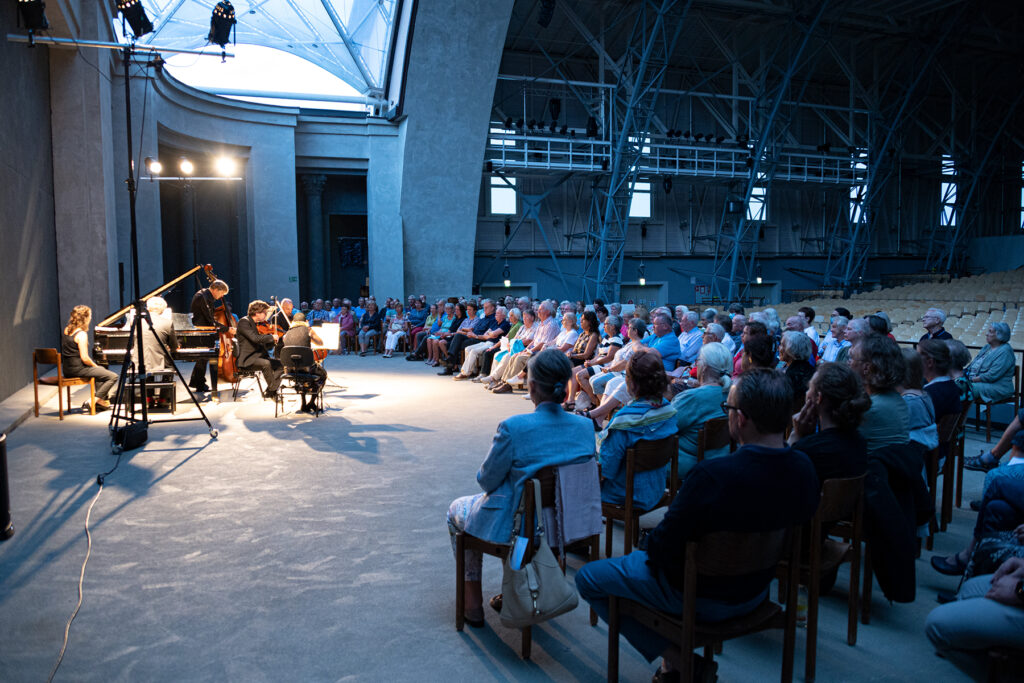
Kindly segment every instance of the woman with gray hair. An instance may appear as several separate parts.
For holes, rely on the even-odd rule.
[[[528,391],[535,408],[534,412],[510,417],[499,424],[488,454],[475,477],[483,492],[458,498],[449,505],[447,520],[453,552],[456,548],[456,535],[463,531],[477,538],[496,543],[507,543],[512,534],[514,517],[525,483],[544,467],[583,463],[591,459],[594,451],[593,431],[590,422],[560,409],[571,374],[572,365],[563,352],[547,348],[531,358],[528,364]],[[481,579],[482,557],[480,551],[465,551],[464,619],[476,629],[484,626]]]
[[[577,396],[582,389],[591,405],[596,405],[597,399],[588,379],[601,371],[602,367],[612,362],[615,358],[616,353],[623,347],[623,341],[619,333],[622,322],[620,317],[616,315],[608,315],[604,322],[605,337],[601,341],[593,358],[584,361],[581,366],[575,368],[565,409],[570,410],[575,410]]]
[[[804,333],[790,330],[783,333],[779,352],[780,360],[784,365],[784,371],[792,386],[794,392],[793,405],[793,413],[800,412],[803,406],[809,382],[814,373],[814,369],[810,362],[812,347],[809,337]]]
[[[698,386],[681,392],[671,402],[675,408],[679,440],[678,463],[680,477],[684,477],[696,463],[698,433],[705,422],[711,419],[725,416],[721,407],[731,384],[731,374],[733,367],[733,357],[723,343],[713,342],[702,346],[696,362]],[[728,454],[728,447],[704,453],[706,458]]]
[[[999,402],[1011,398],[1014,392],[1015,354],[1008,342],[1010,338],[1010,330],[1007,324],[1000,322],[990,324],[986,338],[987,344],[965,369],[965,374],[972,384],[976,398],[983,402]]]

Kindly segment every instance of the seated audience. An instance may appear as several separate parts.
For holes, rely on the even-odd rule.
[[[460,302],[454,305],[454,315],[448,322],[447,327],[442,327],[436,335],[431,335],[427,342],[428,356],[427,365],[433,367],[440,365],[447,353],[447,344],[461,329],[465,329],[472,324],[472,318],[475,314],[475,305]]]
[[[506,335],[507,342],[499,343],[499,350],[488,359],[486,355],[480,377],[476,378],[472,381],[484,383],[486,389],[492,389],[499,383],[511,357],[520,353],[530,346],[536,332],[540,327],[536,321],[536,315],[533,309],[527,308],[522,311],[523,323],[514,334]]]
[[[755,368],[771,369],[776,367],[777,361],[775,354],[775,342],[771,336],[762,336],[759,335],[747,338],[742,353],[743,360],[742,365],[743,372]]]
[[[762,322],[755,320],[751,320],[744,325],[738,352],[734,355],[733,366],[733,378],[738,377],[744,371],[744,360],[746,356],[745,347],[750,340],[756,337],[769,337],[767,326]]]
[[[845,362],[851,343],[845,338],[845,334],[849,319],[843,316],[832,316],[829,333],[823,341],[819,349],[818,360],[822,362]],[[838,357],[843,354],[843,360]]]
[[[91,320],[91,309],[84,305],[78,305],[73,308],[61,337],[61,371],[64,377],[73,378],[96,378],[95,408],[102,410],[110,408],[109,394],[116,388],[118,380],[117,374],[99,365],[92,360],[89,351],[88,331]],[[85,407],[89,407],[87,401]]]
[[[964,468],[976,471],[989,472],[998,468],[1002,470],[1009,470],[1005,467],[1000,468],[1000,461],[1003,455],[1011,450],[1012,440],[1024,427],[1024,407],[1022,407],[1004,431],[996,445],[991,449],[976,456],[969,456],[965,459]],[[1013,471],[1024,477],[1024,469]],[[988,483],[988,475],[985,482]]]
[[[803,331],[809,338],[812,342],[816,356],[816,351],[820,342],[819,334],[813,324],[816,315],[814,309],[808,306],[799,308],[799,313],[803,316],[805,323],[805,327]]]
[[[702,343],[703,331],[698,327],[699,317],[696,311],[687,311],[679,322],[681,332],[678,338],[679,351],[677,355],[684,364],[689,365],[696,360]],[[672,367],[665,367],[669,371],[674,369],[674,363]]]
[[[946,313],[941,309],[933,307],[928,309],[922,317],[921,322],[927,333],[921,337],[919,341],[923,341],[927,339],[934,339],[945,340],[953,338],[951,334],[945,330],[943,326],[946,319]]]
[[[636,397],[620,409],[599,436],[599,461],[601,465],[601,497],[604,502],[621,505],[625,502],[626,480],[626,450],[638,442],[663,439],[676,433],[675,410],[662,396],[668,384],[659,355],[655,350],[642,349],[632,356],[626,370],[626,380],[630,395]],[[663,468],[634,473],[633,504],[643,512],[654,508],[664,495],[670,467],[666,464]]]
[[[960,402],[973,403],[975,396],[972,382],[965,373],[965,368],[971,363],[971,353],[963,343],[956,339],[943,340],[950,352],[950,370],[949,375],[960,392]]]
[[[595,425],[599,425],[605,418],[624,403],[613,396],[613,391],[621,382],[624,386],[624,375],[628,362],[632,355],[642,348],[646,348],[643,342],[643,337],[646,333],[646,326],[640,318],[633,318],[630,322],[628,328],[628,342],[620,349],[616,353],[612,362],[602,366],[599,372],[595,373],[591,378],[582,378],[581,383],[585,391],[588,383],[594,396],[601,397],[599,407],[590,410],[576,411],[595,421]]]
[[[670,372],[675,368],[676,362],[680,357],[680,343],[672,333],[671,324],[671,318],[668,314],[663,312],[654,316],[652,320],[652,329],[650,334],[643,339],[643,344],[658,351],[661,356],[665,371]],[[699,349],[702,335],[699,329],[695,328],[690,332],[695,332],[697,352]],[[687,315],[686,320],[695,324],[695,312],[690,311]],[[697,358],[695,352],[693,358]]]
[[[930,396],[935,412],[936,421],[940,420],[947,415],[961,413],[960,391],[950,377],[951,355],[947,343],[939,340],[925,340],[917,344],[917,352],[921,358],[925,383],[923,390]]]
[[[492,381],[487,387],[494,393],[511,393],[514,385],[521,385],[525,378],[525,368],[531,356],[551,347],[563,353],[576,341],[574,336],[569,341],[569,335],[575,332],[575,316],[571,314],[567,318],[563,318],[563,324],[560,326],[553,316],[555,305],[550,300],[539,303],[538,312],[538,321],[534,324],[537,328],[532,339],[523,351],[510,355],[505,362],[497,381]],[[493,371],[492,378],[496,375]]]
[[[495,306],[494,311],[494,327],[482,334],[473,338],[478,341],[464,347],[465,358],[457,374],[453,378],[458,381],[475,378],[483,354],[500,344],[499,339],[508,333],[513,323],[507,317],[508,312],[506,306]]]
[[[552,349],[543,351],[529,360],[527,385],[530,397],[536,407],[533,413],[514,416],[500,423],[488,454],[477,474],[477,481],[484,492],[456,499],[448,509],[448,526],[454,552],[456,533],[462,531],[481,539],[498,543],[508,543],[512,534],[514,517],[526,481],[544,467],[587,462],[593,455],[593,432],[587,420],[561,410],[572,367],[565,355]],[[484,624],[481,580],[482,554],[467,550],[465,560],[465,618],[472,627],[481,628]]]
[[[864,414],[870,407],[870,400],[863,390],[861,380],[848,365],[839,363],[824,363],[817,368],[808,386],[807,397],[802,409],[793,419],[793,428],[788,441],[795,450],[805,453],[812,461],[820,484],[829,479],[856,477],[865,473],[867,465],[867,443],[857,431]]]
[[[584,311],[580,317],[580,330],[571,350],[567,354],[574,367],[578,367],[593,358],[600,338],[599,324],[596,314],[592,311]]]
[[[331,314],[330,310],[325,310],[324,306],[325,304],[324,299],[316,299],[313,303],[313,308],[306,315],[308,322],[320,324],[330,321]]]
[[[350,302],[346,299],[342,304],[340,313],[336,322],[339,324],[339,346],[336,353],[342,355],[347,355],[348,339],[356,336],[357,332],[357,323],[354,315],[352,314]]]
[[[685,477],[697,462],[698,434],[701,428],[708,420],[725,416],[721,406],[731,383],[732,357],[723,343],[709,343],[702,347],[696,363],[698,386],[682,391],[671,400],[676,412],[676,423],[679,438],[678,471],[680,477]],[[728,454],[730,449],[725,447],[704,453],[705,459]]]
[[[907,444],[909,437],[909,413],[906,403],[895,388],[904,380],[905,367],[902,353],[898,345],[886,337],[871,335],[853,347],[850,357],[850,367],[861,377],[866,391],[871,400],[871,407],[865,414],[859,429],[860,434],[866,439],[869,453],[886,446]]]
[[[836,357],[836,362],[848,362],[853,348],[864,339],[870,336],[875,336],[868,321],[863,318],[856,318],[849,321],[845,331],[845,339],[851,345],[846,348],[845,352],[841,349]]]
[[[399,340],[407,335],[410,323],[408,319],[404,314],[404,308],[402,303],[393,303],[395,314],[385,322],[386,334],[383,358],[391,358]]]
[[[790,421],[791,385],[780,371],[759,369],[747,372],[731,387],[727,405],[731,433],[741,446],[732,456],[705,460],[693,468],[660,524],[650,533],[647,551],[637,550],[628,555],[586,563],[575,575],[580,594],[602,619],[607,620],[609,595],[624,597],[675,615],[681,614],[685,544],[717,531],[766,532],[804,524],[812,518],[819,502],[819,485],[809,458],[785,445],[782,435]],[[775,574],[775,568],[697,583],[697,621],[712,622],[738,617],[755,610],[766,598]],[[621,634],[649,661],[670,653],[678,647],[630,618],[621,621]],[[695,655],[697,680],[713,680],[714,671],[703,671],[703,659]],[[672,665],[665,660],[659,680],[666,680]]]
[[[920,444],[926,451],[938,447],[938,435],[934,408],[930,396],[923,391],[924,373],[921,357],[915,350],[903,347],[902,352],[905,367],[904,378],[896,388],[907,405],[909,433],[910,441]]]
[[[423,329],[428,316],[428,312],[423,301],[410,295],[409,300],[409,307],[406,312],[410,328],[409,333],[410,340],[414,338],[415,334]]]
[[[1024,579],[1024,558],[1015,557],[1005,560],[993,574],[976,576],[963,583],[955,601],[936,607],[928,616],[925,628],[926,635],[939,654],[943,655],[952,650],[982,651],[997,647],[1024,649],[1024,600],[1021,596],[1021,586]]]
[[[424,332],[419,333],[414,352],[406,357],[407,361],[423,360],[429,364],[428,356],[431,348],[429,341],[438,339],[442,330],[446,330],[456,315],[455,303],[438,301],[435,305],[436,314],[434,319]]]
[[[735,315],[732,319],[732,327],[728,328],[730,336],[733,342],[733,347],[729,349],[734,355],[739,353],[741,350],[743,330],[747,322],[746,316],[740,313]]]
[[[465,329],[460,330],[450,341],[448,351],[444,361],[445,369],[439,375],[453,375],[462,363],[462,351],[468,346],[483,341],[490,341],[489,333],[499,326],[495,315],[496,305],[491,299],[485,299],[480,303],[484,313],[483,317],[478,317],[476,306],[470,307],[469,316]]]
[[[809,360],[812,354],[812,345],[810,340],[803,331],[793,331],[787,330],[782,337],[779,353],[779,358],[783,369],[792,386],[794,394],[793,412],[799,412],[804,403],[809,380],[814,373],[814,369]]]
[[[1014,394],[1015,354],[1009,343],[1010,329],[1006,323],[998,322],[989,325],[986,337],[987,345],[983,347],[975,358],[965,369],[965,373],[972,385],[976,400],[983,402],[1000,402],[1010,399]]]
[[[604,335],[593,358],[584,361],[580,367],[575,368],[566,405],[567,409],[576,409],[579,403],[577,396],[581,390],[587,398],[589,405],[597,405],[598,400],[591,385],[589,378],[602,371],[603,367],[608,366],[613,362],[617,353],[623,346],[623,341],[619,333],[621,325],[621,318],[611,313],[604,322]]]
[[[368,347],[373,344],[376,337],[381,333],[383,322],[383,315],[378,309],[376,302],[372,300],[368,302],[366,311],[362,316],[359,323],[358,340],[360,348],[359,356],[366,356]],[[307,317],[307,321],[312,322],[316,320],[312,312]]]

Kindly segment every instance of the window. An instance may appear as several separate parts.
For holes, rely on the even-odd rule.
[[[854,185],[850,187],[849,196],[850,219],[851,223],[857,223],[863,221],[863,202],[866,197],[867,191],[867,184]],[[866,173],[867,169],[867,152],[860,152],[857,158],[851,162],[852,167],[855,171]]]
[[[488,143],[492,146],[515,146],[515,140],[511,140],[503,137],[497,138],[490,138]],[[490,127],[490,134],[501,135],[515,135],[515,129],[506,129],[502,127]]]
[[[746,219],[749,221],[763,221],[767,220],[767,187],[765,184],[768,176],[764,173],[758,173],[758,178],[757,183],[753,186],[747,207],[747,214]]]
[[[491,215],[499,214],[504,215],[517,213],[516,193],[515,188],[517,178],[503,178],[500,176],[490,176],[490,195]]]
[[[957,210],[956,206],[958,186],[956,180],[956,170],[955,163],[951,155],[943,155],[941,165],[943,179],[940,194],[941,204],[940,227],[953,227],[957,225]]]
[[[650,182],[641,182],[637,181],[634,185],[629,207],[629,218],[651,218],[651,186]]]

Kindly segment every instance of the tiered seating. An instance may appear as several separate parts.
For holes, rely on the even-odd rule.
[[[888,314],[893,325],[893,334],[898,341],[916,341],[924,333],[919,320],[928,307],[935,306],[946,310],[948,316],[945,326],[955,337],[971,348],[985,345],[985,331],[989,323],[1004,322],[1011,328],[1011,344],[1016,351],[1024,351],[1024,270],[1013,270],[957,279],[947,283],[920,283],[856,294],[847,299],[835,298],[818,298],[774,306],[783,321],[803,306],[813,307],[818,315],[814,324],[821,334],[826,333],[829,325],[828,314],[837,306],[848,308],[854,316],[867,315],[881,310]]]

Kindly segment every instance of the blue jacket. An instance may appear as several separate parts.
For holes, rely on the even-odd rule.
[[[510,541],[515,513],[518,507],[525,481],[544,467],[585,462],[594,456],[594,433],[591,420],[565,412],[558,403],[546,402],[537,406],[534,412],[510,417],[499,424],[490,450],[477,475],[477,481],[486,494],[477,501],[466,522],[466,533],[488,541],[502,543]]]
[[[625,503],[626,483],[626,449],[642,440],[659,440],[677,433],[676,412],[672,405],[663,404],[656,409],[649,401],[636,400],[621,408],[603,435],[599,456],[602,477],[601,492],[602,501],[620,505]],[[634,474],[633,503],[643,510],[650,510],[660,501],[665,492],[669,469],[668,465],[658,469]],[[676,338],[669,336],[678,345]]]
[[[675,369],[676,362],[680,355],[680,344],[678,338],[670,333],[660,337],[653,335],[649,335],[644,338],[641,343],[650,348],[656,349],[661,355],[666,373]]]

